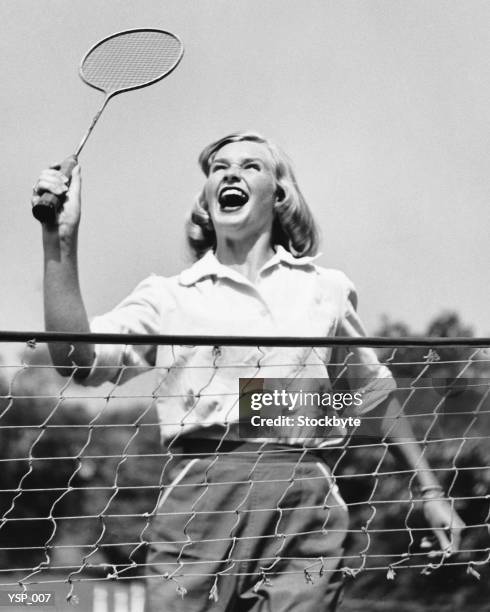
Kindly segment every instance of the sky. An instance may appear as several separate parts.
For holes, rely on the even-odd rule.
[[[41,169],[65,158],[75,150],[102,100],[102,94],[84,85],[78,76],[79,61],[92,44],[114,32],[135,27],[157,27],[177,33],[185,43],[184,59],[173,75],[151,87],[119,96],[110,102],[81,155],[83,178],[83,213],[80,234],[80,278],[88,312],[93,316],[111,308],[151,272],[171,276],[191,263],[184,242],[184,219],[203,182],[196,160],[201,149],[211,141],[235,130],[253,129],[275,140],[293,160],[299,182],[324,235],[319,264],[345,271],[358,288],[360,313],[369,332],[375,332],[383,315],[406,322],[416,333],[443,310],[456,310],[478,335],[490,336],[489,307],[490,211],[490,2],[476,0],[154,0],[2,0],[0,32],[1,89],[0,102],[2,163],[0,167],[0,284],[0,330],[42,330],[42,251],[40,225],[30,216],[30,193]]]

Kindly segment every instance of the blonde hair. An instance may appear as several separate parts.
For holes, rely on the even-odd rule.
[[[208,177],[212,161],[217,151],[227,144],[244,141],[250,141],[264,144],[271,153],[274,164],[274,172],[277,183],[277,188],[280,199],[276,208],[272,231],[272,246],[281,245],[296,257],[316,254],[319,242],[319,234],[317,226],[312,214],[299,188],[289,159],[275,144],[255,132],[237,132],[224,137],[212,143],[203,149],[199,157],[199,163],[204,174]],[[216,247],[216,234],[209,215],[204,188],[196,199],[187,221],[186,226],[187,242],[196,260],[203,256],[205,252]]]

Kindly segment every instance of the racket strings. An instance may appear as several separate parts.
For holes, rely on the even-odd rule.
[[[92,85],[108,93],[143,86],[161,78],[173,69],[178,62],[182,54],[182,44],[179,39],[168,33],[160,31],[134,31],[119,34],[104,41],[90,51],[85,58],[81,67],[81,72],[85,80]]]

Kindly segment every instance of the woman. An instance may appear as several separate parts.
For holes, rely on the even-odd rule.
[[[291,388],[314,392],[330,388],[330,378],[335,377],[331,348],[281,347],[74,346],[51,345],[52,362],[66,375],[76,365],[78,378],[88,385],[108,380],[120,381],[156,364],[159,374],[157,407],[162,439],[167,451],[162,467],[163,488],[150,528],[141,535],[149,544],[147,610],[297,610],[302,612],[335,609],[341,590],[340,567],[348,518],[347,509],[327,467],[317,452],[340,442],[347,432],[333,429],[324,435],[301,427],[271,435],[244,436],[238,425],[238,379],[288,379]],[[80,216],[80,170],[76,167],[70,183],[57,169],[44,170],[36,186],[32,204],[37,204],[40,192],[49,191],[67,197],[56,224],[43,227],[45,262],[45,317],[47,330],[163,334],[359,337],[365,334],[356,312],[355,287],[343,273],[314,265],[319,234],[286,157],[274,144],[254,133],[235,133],[206,146],[199,159],[206,180],[188,223],[188,242],[198,261],[175,277],[150,276],[111,312],[88,321],[79,286],[77,267],[77,235]],[[389,392],[393,387],[390,374],[370,348],[354,347],[350,352],[346,370],[352,389],[360,389],[368,400],[344,413],[359,416],[368,412],[381,414],[379,436],[405,440],[397,451],[418,477],[426,516],[446,554],[457,550],[463,524],[448,501],[415,442],[407,422],[399,418],[401,407]],[[320,572],[312,587],[304,578]]]

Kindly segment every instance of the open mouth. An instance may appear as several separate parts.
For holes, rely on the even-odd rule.
[[[236,187],[224,187],[219,193],[218,200],[221,210],[226,211],[234,211],[240,209],[248,201],[249,197],[247,193],[240,188]]]

